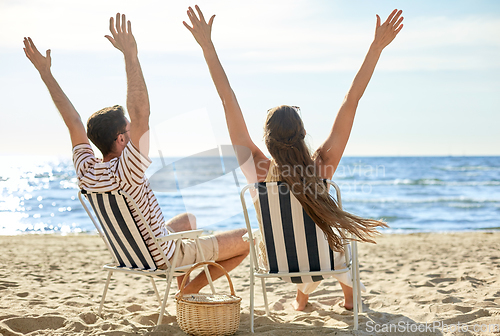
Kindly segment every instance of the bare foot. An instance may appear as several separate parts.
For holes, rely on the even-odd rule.
[[[340,284],[342,288],[344,296],[344,303],[341,303],[340,306],[345,308],[347,310],[352,310],[353,308],[353,291],[352,287],[347,286],[340,282]]]
[[[339,306],[342,307],[347,310],[352,311],[353,309],[353,305],[352,301],[350,305],[345,303],[345,300],[344,303],[340,303]]]
[[[293,308],[297,311],[303,311],[305,308],[308,302],[309,295],[305,294],[299,290],[297,290],[297,295],[295,301],[293,302],[292,303]]]

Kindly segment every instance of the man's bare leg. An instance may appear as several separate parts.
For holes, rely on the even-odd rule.
[[[217,234],[215,235],[218,242],[219,255],[216,262],[225,268],[227,272],[228,272],[238,266],[249,253],[249,243],[244,241],[241,237],[248,231],[245,229],[237,229]],[[208,280],[204,272],[200,272],[185,288],[183,293],[187,294],[198,293],[202,288],[208,284]],[[209,266],[209,270],[212,278],[214,280],[225,274],[221,270],[215,267]]]
[[[184,213],[176,216],[169,220],[166,224],[169,231],[174,232],[179,232],[193,230],[197,229],[196,221],[196,217],[192,214],[188,213]],[[182,275],[177,277],[178,289],[180,287],[185,276],[186,275]],[[189,283],[189,279],[187,279],[187,283]]]
[[[176,216],[172,218],[165,224],[170,231],[173,232],[179,232],[184,231],[195,230],[197,227],[196,221],[196,217],[192,214],[188,213],[184,213]]]

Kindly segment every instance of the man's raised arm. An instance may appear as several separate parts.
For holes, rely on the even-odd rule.
[[[24,46],[23,50],[28,58],[33,64],[38,71],[43,81],[47,87],[54,103],[63,119],[69,131],[73,147],[79,144],[87,144],[89,143],[84,126],[79,115],[53,76],[50,69],[51,65],[51,51],[47,49],[45,57],[38,51],[31,38],[24,38]]]
[[[106,35],[105,37],[118,49],[123,53],[125,60],[127,79],[127,109],[131,120],[130,129],[130,137],[132,142],[139,150],[143,155],[148,156],[149,150],[149,120],[150,110],[149,99],[147,89],[139,61],[136,41],[132,33],[131,25],[130,21],[126,21],[126,17],[118,13],[116,16],[116,23],[113,17],[110,18],[110,31],[112,36]]]

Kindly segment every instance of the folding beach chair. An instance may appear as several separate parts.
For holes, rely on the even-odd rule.
[[[286,183],[282,182],[262,182],[245,186],[240,193],[241,200],[250,242],[256,242],[255,236],[262,233],[263,237],[260,238],[265,245],[265,259],[266,266],[260,265],[256,249],[256,244],[250,244],[250,299],[251,331],[254,332],[254,303],[255,277],[260,278],[263,292],[266,314],[269,315],[265,278],[279,277],[286,281],[296,283],[303,283],[319,281],[334,274],[347,273],[352,277],[354,301],[354,329],[358,330],[358,313],[362,312],[358,261],[356,241],[346,241],[344,245],[345,253],[345,265],[338,261],[340,254],[331,250],[323,232],[307,214]],[[252,232],[245,200],[245,192],[252,188],[257,195],[261,218],[262,229]],[[340,190],[334,182],[325,179],[326,186],[333,186],[336,191],[336,199],[338,206],[342,208]]]
[[[161,307],[157,325],[161,324],[173,277],[181,275],[193,265],[175,267],[178,259],[178,250],[177,248],[170,264],[159,243],[173,241],[177,244],[184,238],[195,239],[199,252],[205,260],[198,238],[204,230],[195,230],[173,233],[163,237],[156,238],[136,203],[128,193],[121,191],[103,192],[99,193],[80,190],[78,194],[80,201],[94,224],[112,256],[114,262],[103,266],[103,270],[109,271],[98,312],[101,313],[110,281],[113,272],[125,273],[150,277],[158,302]],[[167,267],[166,269],[158,269],[134,219],[126,200],[137,213],[159,251]],[[167,284],[163,300],[161,300],[154,278],[167,279]],[[215,290],[207,266],[204,267],[213,294]],[[82,195],[88,200],[99,222],[97,222],[84,201]]]

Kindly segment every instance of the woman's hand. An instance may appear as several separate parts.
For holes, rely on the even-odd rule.
[[[50,72],[51,62],[51,51],[50,49],[46,51],[46,56],[44,57],[38,50],[30,37],[27,38],[25,37],[23,42],[25,47],[23,49],[27,57],[32,63],[41,75],[42,74]]]
[[[380,17],[376,14],[377,20],[376,26],[375,37],[373,43],[379,50],[383,49],[393,41],[396,36],[401,30],[403,26],[402,22],[404,17],[400,17],[403,11],[395,9],[389,16],[386,21],[382,25]]]
[[[198,13],[198,17],[190,6],[187,13],[192,25],[192,27],[188,25],[184,20],[183,23],[188,30],[192,33],[195,39],[198,43],[203,49],[212,45],[211,34],[212,26],[215,16],[215,15],[212,16],[207,24],[203,15],[199,7],[196,4],[195,8]]]
[[[356,75],[350,88],[335,119],[332,129],[328,137],[322,145],[318,148],[317,152],[322,173],[324,178],[331,179],[340,161],[348,141],[354,120],[359,101],[363,95],[373,73],[382,51],[396,36],[401,30],[403,26],[401,23],[403,19],[401,16],[402,12],[395,9],[383,24],[380,23],[380,18],[377,14],[377,20],[375,36],[374,40],[371,45],[360,69]]]

